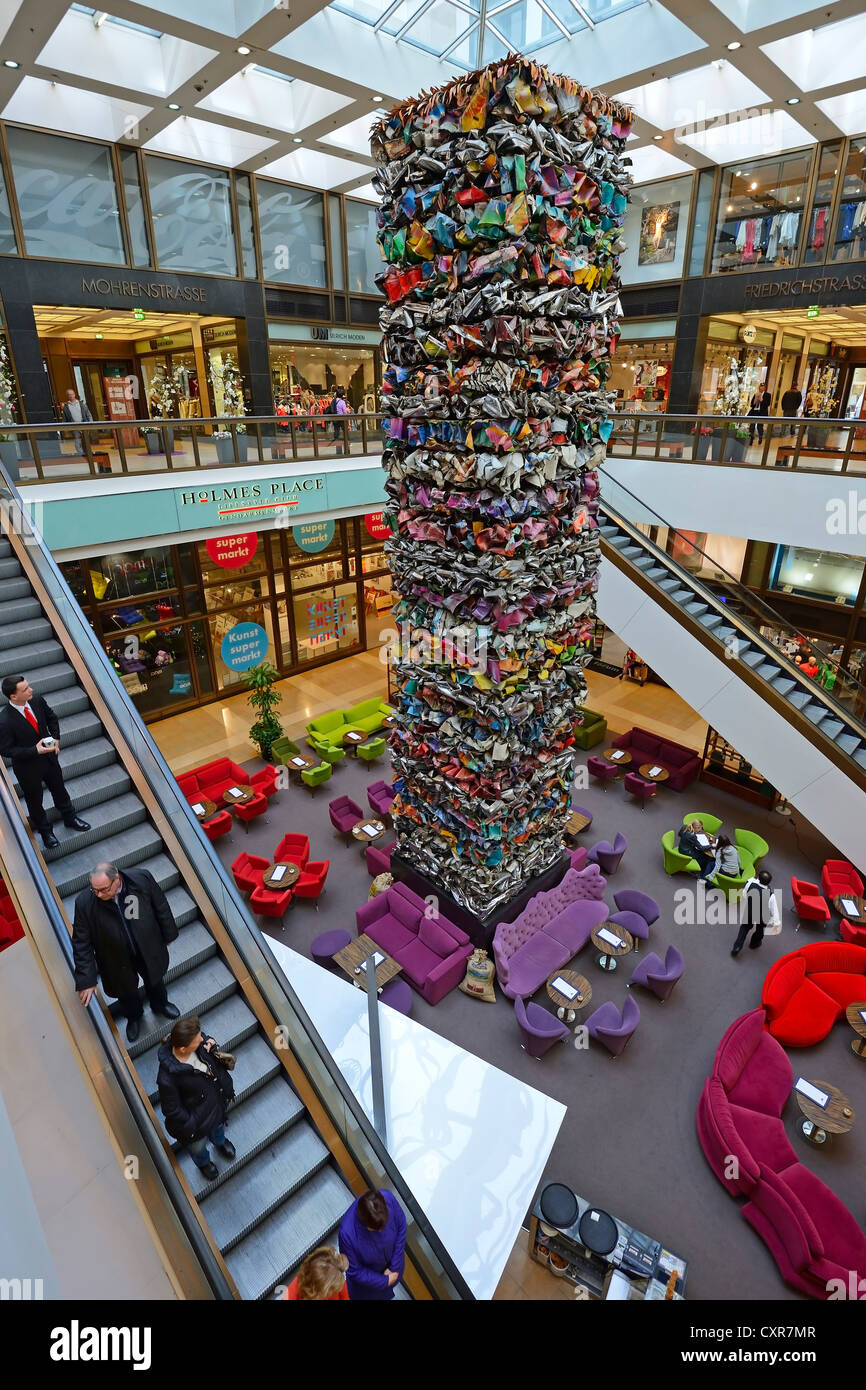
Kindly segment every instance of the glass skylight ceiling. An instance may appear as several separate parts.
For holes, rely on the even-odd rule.
[[[486,5],[483,0],[332,0],[330,7],[373,28],[469,70],[496,59],[513,50],[531,54],[630,9],[647,4],[649,0],[490,0]]]

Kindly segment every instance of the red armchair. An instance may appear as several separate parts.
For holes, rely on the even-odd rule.
[[[825,1038],[848,1005],[866,999],[866,948],[840,941],[823,941],[806,945],[776,960],[767,973],[762,991],[762,1004],[766,1012],[766,1030],[783,1045],[811,1046]]]
[[[241,892],[246,892],[250,893],[255,889],[262,886],[263,873],[270,867],[269,861],[262,857],[243,852],[235,859],[231,867],[237,888]]]
[[[266,812],[268,808],[267,798],[262,794],[256,793],[251,800],[245,803],[236,803],[233,809],[236,816],[244,825],[246,831],[248,831],[248,823]]]
[[[857,925],[844,920],[840,925],[840,934],[843,941],[860,947],[866,947],[866,927]]]
[[[324,890],[324,885],[328,874],[330,861],[316,861],[308,860],[292,890],[295,897],[315,900],[316,909],[318,910],[318,899]]]
[[[281,919],[290,905],[294,891],[291,887],[281,891],[276,891],[259,886],[252,891],[249,900],[249,905],[252,911],[258,915],[275,919]]]
[[[864,896],[864,886],[861,877],[849,862],[842,860],[830,859],[825,862],[821,874],[821,883],[824,894],[830,900],[837,896],[847,895]]]
[[[817,885],[796,878],[792,876],[791,881],[794,909],[799,919],[812,922],[826,923],[830,917],[830,910]],[[799,922],[796,930],[799,931]]]
[[[268,799],[276,793],[278,775],[276,767],[268,765],[263,769],[256,772],[249,778],[249,785]]]
[[[310,848],[309,837],[298,833],[288,833],[281,840],[274,853],[274,862],[295,862],[303,869],[307,864],[309,858]]]
[[[231,813],[227,810],[221,810],[207,820],[201,823],[201,827],[208,839],[212,842],[231,832],[233,823]]]

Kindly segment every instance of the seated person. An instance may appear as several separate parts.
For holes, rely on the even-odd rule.
[[[715,855],[713,851],[710,837],[706,834],[700,821],[696,819],[683,827],[679,834],[678,847],[680,853],[697,861],[699,865],[699,876],[707,880],[715,870]],[[702,836],[708,843],[702,843],[697,837]]]
[[[708,878],[712,879],[720,872],[729,877],[736,878],[742,873],[742,867],[737,849],[727,836],[721,835],[715,840],[715,855],[713,867]]]

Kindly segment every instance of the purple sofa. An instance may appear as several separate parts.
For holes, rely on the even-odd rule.
[[[581,871],[569,869],[556,888],[535,895],[514,922],[502,922],[497,926],[492,943],[499,982],[506,996],[527,998],[539,988],[553,971],[560,968],[585,945],[593,929],[608,918],[609,908],[601,901],[607,883],[595,864]]]
[[[431,1004],[435,1004],[463,980],[466,962],[473,951],[469,936],[444,917],[427,918],[425,901],[401,883],[396,884],[356,910],[357,934],[365,934],[397,961],[410,984]]]
[[[701,758],[696,751],[668,740],[638,727],[634,727],[626,733],[615,738],[612,746],[631,752],[634,772],[645,763],[657,764],[669,772],[669,778],[664,784],[665,788],[679,791],[683,790],[697,778],[701,770]]]
[[[828,1280],[839,1279],[847,1291],[850,1270],[859,1278],[866,1276],[866,1237],[849,1210],[831,1190],[800,1161],[788,1138],[781,1114],[792,1089],[793,1071],[783,1047],[765,1030],[766,1012],[760,1007],[737,1019],[726,1031],[717,1051],[712,1073],[704,1085],[697,1112],[698,1136],[707,1160],[719,1180],[731,1195],[749,1197],[741,1213],[768,1246],[786,1283],[814,1298],[828,1298]]]

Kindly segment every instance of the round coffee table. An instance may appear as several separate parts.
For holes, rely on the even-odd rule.
[[[837,912],[844,920],[856,925],[866,925],[866,899],[854,894],[843,894],[833,898],[833,904]],[[846,910],[842,904],[846,901],[856,905],[856,914]]]
[[[299,776],[305,770],[317,765],[318,760],[316,756],[305,750],[299,749],[298,753],[289,756],[285,764],[289,771]]]
[[[382,821],[372,817],[366,817],[354,824],[351,833],[356,843],[360,844],[362,855],[367,845],[376,843],[385,832],[386,827]],[[371,835],[365,827],[375,827],[376,833]]]
[[[851,1050],[860,1058],[866,1057],[866,1002],[856,1002],[849,1005],[846,1010],[846,1020],[858,1036],[850,1042]]]
[[[223,803],[230,807],[245,804],[252,800],[256,794],[252,788],[248,785],[238,784],[238,789],[241,795],[234,795],[230,789],[224,792],[222,797]]]
[[[634,939],[629,931],[617,924],[613,926],[602,923],[591,932],[591,940],[600,953],[597,964],[604,970],[612,972],[617,968],[617,958],[630,953],[634,948]],[[617,946],[597,934],[605,929],[613,935],[619,938],[621,944]]]
[[[196,817],[199,822],[203,822],[210,818],[217,810],[216,803],[207,798],[201,797],[197,801],[190,803]],[[196,809],[201,806],[201,810]]]
[[[647,781],[655,783],[662,783],[668,780],[670,775],[667,770],[652,763],[646,763],[640,766],[639,771],[640,775]],[[653,774],[654,767],[658,770]]]
[[[572,970],[566,969],[554,972],[548,979],[546,985],[548,996],[557,1008],[557,1017],[568,1024],[574,1023],[576,1012],[590,1003],[592,996],[592,987],[588,980],[582,975]],[[554,987],[553,981],[558,978],[578,991],[575,997],[571,998]]]
[[[300,866],[292,861],[278,861],[263,873],[262,883],[265,888],[276,892],[280,892],[294,885],[300,876]],[[273,874],[280,870],[284,871],[275,879]]]
[[[343,736],[343,744],[348,746],[353,751],[353,756],[357,756],[357,749],[359,745],[367,741],[369,734],[358,731],[348,731]]]
[[[633,760],[630,751],[611,747],[603,751],[603,757],[608,761],[619,767],[624,768],[629,766]]]
[[[850,1102],[840,1089],[825,1081],[815,1080],[809,1083],[827,1093],[830,1098],[825,1108],[810,1100],[795,1088],[793,1092],[804,1118],[801,1124],[801,1132],[806,1140],[816,1146],[823,1145],[829,1141],[831,1135],[850,1132],[856,1116]]]

